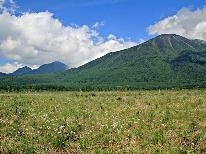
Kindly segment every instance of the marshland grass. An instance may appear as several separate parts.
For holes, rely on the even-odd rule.
[[[117,92],[35,92],[13,93],[0,93],[0,153],[98,153],[178,153],[206,153],[206,90],[182,90],[178,91],[172,90],[168,91],[139,91]]]

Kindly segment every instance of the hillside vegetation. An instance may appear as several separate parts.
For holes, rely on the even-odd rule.
[[[142,44],[128,49],[108,54],[104,56],[77,68],[60,73],[44,75],[30,75],[18,77],[2,77],[0,81],[0,85],[2,89],[52,89],[75,90],[85,89],[92,90],[129,89],[152,89],[175,88],[183,88],[206,87],[206,82],[205,78],[206,74],[206,45],[204,42],[196,40],[190,40],[181,36],[169,34],[161,35]]]

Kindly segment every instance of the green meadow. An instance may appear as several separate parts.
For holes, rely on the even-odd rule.
[[[163,153],[174,154],[178,153],[182,154],[193,153],[206,153],[206,90],[166,90],[162,91],[137,91],[115,92],[44,92],[0,93],[0,153],[26,153],[30,154],[35,153],[94,153],[98,154],[103,153],[151,153],[158,154]]]

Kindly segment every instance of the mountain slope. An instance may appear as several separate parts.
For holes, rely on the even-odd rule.
[[[0,72],[0,77],[4,77],[8,75],[5,73]]]
[[[49,64],[45,64],[41,66],[37,69],[33,70],[30,74],[43,74],[54,73],[66,71],[68,68],[68,66],[63,63],[56,61],[54,62],[53,62]]]
[[[14,72],[8,75],[14,76],[18,76],[25,75],[33,71],[32,70],[32,69],[26,66],[21,68],[20,68]]]
[[[76,69],[71,69],[62,73],[57,74],[27,77],[19,77],[11,82],[9,78],[4,78],[4,83],[12,85],[19,85],[19,83],[23,82],[27,85],[44,85],[63,86],[69,89],[81,89],[86,87],[103,89],[118,88],[144,89],[181,87],[206,87],[206,82],[205,78],[206,74],[206,47],[204,41],[190,40],[181,36],[170,34],[164,34],[166,35],[161,35],[142,44],[128,49],[108,54],[84,65]]]
[[[12,73],[7,74],[5,73],[1,73],[0,71],[0,77],[3,76],[3,77],[8,76],[18,76],[33,75],[44,74],[57,73],[65,71],[68,69],[68,66],[63,63],[56,61],[48,64],[45,64],[41,66],[37,69],[32,70],[32,69],[27,66],[23,67],[18,69]]]
[[[180,82],[185,81],[185,76],[189,72],[182,67],[177,67],[175,70],[174,60],[181,56],[183,52],[190,52],[195,54],[204,52],[206,49],[203,44],[185,38],[177,35],[161,35],[138,46],[133,47],[125,50],[113,53],[110,53],[79,68],[71,72],[64,73],[65,77],[63,82],[67,83],[71,81],[76,82],[76,84],[85,85],[103,86],[110,87],[118,86],[139,87],[143,88],[146,87],[152,87],[176,85]],[[206,66],[198,63],[192,63],[191,61],[187,61],[185,66],[190,67],[197,68],[200,70],[190,72],[192,81],[197,79],[191,74],[198,74],[201,72],[205,75]],[[206,58],[200,55],[200,58],[204,59]]]

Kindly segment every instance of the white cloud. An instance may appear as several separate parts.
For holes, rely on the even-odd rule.
[[[19,68],[24,66],[23,65],[18,63],[7,63],[7,64],[0,66],[0,72],[9,73],[13,72]]]
[[[17,6],[14,0],[0,0],[0,12],[5,11],[12,13],[14,13],[17,7]]]
[[[0,8],[2,8],[4,3],[5,3],[5,0],[0,0]]]
[[[116,36],[112,38],[104,39],[98,32],[91,28],[85,25],[80,27],[64,26],[59,20],[54,18],[52,13],[48,12],[32,13],[26,13],[20,16],[16,16],[4,11],[0,16],[0,58],[8,58],[14,60],[19,63],[30,66],[33,65],[39,65],[50,62],[58,60],[63,62],[72,67],[76,67],[81,65],[94,59],[104,55],[106,53],[115,51],[130,47],[136,45],[137,43],[129,40],[119,39]]]
[[[141,38],[140,40],[139,38],[139,44],[141,44],[145,42],[145,40]]]
[[[37,65],[27,65],[16,62],[11,63],[9,62],[3,65],[0,65],[0,72],[7,73],[11,73],[17,70],[18,69],[23,67],[26,66],[30,67],[32,69],[36,69],[40,67]]]
[[[116,40],[117,39],[115,35],[111,34],[110,35],[109,34],[107,38],[110,40]]]
[[[98,28],[104,26],[104,22],[97,22],[91,27],[96,28]]]
[[[206,40],[206,8],[199,9],[195,11],[191,11],[190,9],[184,8],[180,10],[176,15],[168,17],[160,21],[153,25],[152,25],[148,28],[149,34],[176,34],[184,36],[188,38],[195,39],[199,39]]]

